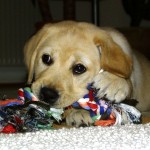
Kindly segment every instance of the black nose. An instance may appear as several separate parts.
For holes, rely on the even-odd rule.
[[[41,100],[45,102],[50,104],[54,104],[57,100],[59,97],[58,91],[56,91],[56,90],[51,88],[43,87],[42,89],[41,87],[40,94],[40,98],[39,96],[40,100]]]

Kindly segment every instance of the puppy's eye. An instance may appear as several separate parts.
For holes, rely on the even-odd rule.
[[[42,56],[42,60],[44,64],[49,65],[50,65],[54,62],[53,61],[50,56],[49,54],[43,54]]]
[[[76,64],[73,68],[73,74],[78,75],[83,73],[86,72],[86,67],[84,65],[80,64]]]

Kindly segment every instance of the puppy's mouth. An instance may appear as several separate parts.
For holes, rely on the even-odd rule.
[[[71,96],[69,92],[69,94],[67,93],[62,93],[54,88],[46,87],[42,87],[39,92],[38,97],[38,98],[41,102],[47,104],[45,105],[49,105],[49,107],[60,109],[63,109],[71,105],[80,98],[83,97],[84,93],[83,92],[80,96],[79,92],[73,94],[72,92]]]
[[[59,109],[63,109],[67,107],[72,105],[74,103],[81,98],[83,98],[89,91],[89,87],[93,87],[93,83],[88,83],[87,86],[79,89],[73,90],[70,91],[69,89],[65,90],[61,89],[58,90],[58,88],[47,86],[41,87],[41,88],[37,90],[37,96],[39,100],[48,105],[51,107]]]

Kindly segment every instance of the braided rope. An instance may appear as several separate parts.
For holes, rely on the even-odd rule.
[[[102,99],[97,98],[96,95],[96,90],[91,87],[93,86],[89,85],[88,87],[89,93],[85,95],[85,96],[74,103],[72,105],[73,108],[82,108],[89,111],[91,117],[96,125],[105,126],[115,125],[119,124],[120,125],[128,122],[129,123],[140,123],[140,120],[141,114],[137,109],[132,106],[128,106],[130,105],[119,103],[121,104],[112,104],[110,100],[109,102]],[[106,120],[102,120],[101,118],[103,114],[107,114],[107,116],[108,116]],[[124,117],[125,116],[127,117]]]
[[[9,106],[22,105],[26,103],[28,101],[39,101],[37,97],[32,93],[30,88],[28,87],[24,87],[26,88],[20,88],[18,91],[18,98],[16,99],[17,98],[12,99],[0,100],[0,108]]]
[[[93,89],[91,85],[88,86],[89,93],[84,96],[84,97],[79,99],[79,100],[72,104],[72,107],[76,108],[79,107],[89,111],[91,117],[96,125],[106,126],[110,125],[123,124],[126,122],[133,123],[139,123],[140,121],[141,113],[135,108],[131,106],[124,104],[112,104],[110,101],[108,102],[102,99],[97,98],[96,95],[96,90]],[[0,100],[0,108],[7,107],[7,106],[22,105],[29,101],[39,101],[37,97],[32,93],[30,88],[28,87],[24,88],[20,88],[18,91],[18,99],[12,99]],[[107,114],[108,118],[105,120],[101,120],[101,117],[105,114]],[[124,119],[123,115],[127,117]],[[61,118],[57,119],[60,120],[60,119]]]
[[[26,99],[30,101],[39,101],[37,97],[32,93],[30,88],[28,87],[23,88],[25,89],[21,88],[19,89],[18,92],[18,99],[24,102],[25,102]]]
[[[12,133],[19,132],[36,131],[41,129],[45,129],[50,130],[48,129],[53,129],[53,124],[55,120],[58,122],[61,120],[61,116],[63,112],[63,109],[57,109],[53,108],[45,107],[40,102],[36,103],[35,101],[39,101],[38,100],[34,94],[32,93],[30,88],[28,87],[24,88],[20,88],[18,91],[18,98],[16,99],[10,99],[0,100],[0,133]]]

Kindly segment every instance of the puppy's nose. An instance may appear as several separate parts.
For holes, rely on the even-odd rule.
[[[56,102],[59,97],[58,91],[56,91],[56,90],[51,88],[43,87],[42,89],[41,87],[40,94],[40,100],[47,102],[45,103],[54,104]]]

